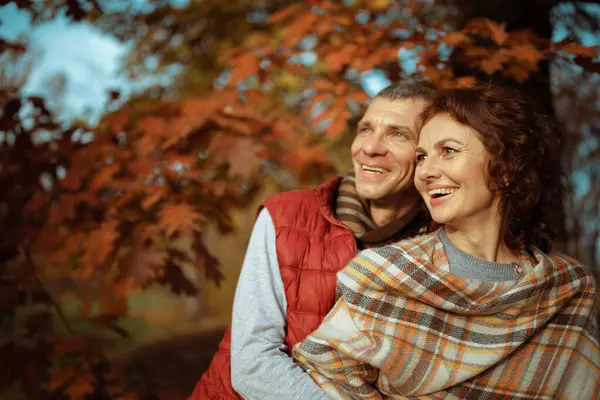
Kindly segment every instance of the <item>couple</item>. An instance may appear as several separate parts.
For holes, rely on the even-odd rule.
[[[558,135],[552,126],[520,92],[490,85],[434,92],[425,85],[401,83],[386,88],[376,96],[360,122],[351,150],[355,170],[346,177],[333,179],[311,191],[293,191],[272,196],[261,206],[246,255],[235,296],[232,322],[208,371],[203,375],[190,399],[380,399],[385,398],[476,399],[600,399],[600,355],[595,309],[595,283],[589,272],[573,259],[550,251],[553,233],[546,217],[559,205],[562,193]]]

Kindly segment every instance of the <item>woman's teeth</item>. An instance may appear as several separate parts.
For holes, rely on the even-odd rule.
[[[437,188],[439,189],[434,189],[429,191],[429,195],[434,198],[436,198],[456,192],[459,188]]]

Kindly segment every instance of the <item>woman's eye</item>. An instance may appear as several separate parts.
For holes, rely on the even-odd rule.
[[[358,131],[358,133],[369,133],[370,131],[370,129],[368,128],[360,128]]]
[[[448,147],[443,147],[442,150],[442,154],[445,155],[450,155],[456,152],[456,150],[452,148]]]
[[[416,157],[416,162],[419,163],[420,163],[425,160],[426,156],[423,154],[417,154]]]

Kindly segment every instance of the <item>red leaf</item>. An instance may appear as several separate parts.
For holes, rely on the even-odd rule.
[[[350,113],[346,110],[342,111],[335,111],[331,114],[333,115],[331,122],[326,131],[326,135],[330,138],[335,138],[342,133],[346,131],[347,127],[347,122],[350,117]]]
[[[289,27],[285,35],[286,37],[284,42],[284,46],[289,47],[293,46],[301,40],[307,32],[308,32],[313,28],[317,21],[317,16],[310,11],[305,12],[294,20]]]
[[[240,138],[222,134],[217,134],[212,140],[208,150],[209,156],[217,165],[227,163],[230,167],[229,171],[232,176],[237,176],[248,177],[254,175],[258,170],[262,164],[264,157],[264,145],[256,143],[252,138]]]
[[[115,241],[119,236],[117,229],[120,223],[116,220],[104,221],[97,230],[91,232],[86,243],[84,253],[81,260],[81,265],[80,274],[81,278],[86,279],[90,278],[94,270],[102,266],[106,260],[108,256],[113,250]]]
[[[82,400],[88,395],[92,394],[94,390],[94,378],[90,372],[84,374],[77,377],[68,387],[66,391],[69,396],[71,400]]]
[[[130,248],[120,262],[120,267],[122,274],[121,280],[126,280],[127,275],[135,277],[137,283],[141,286],[145,286],[154,278],[158,275],[159,270],[164,267],[165,259],[167,254],[164,246],[152,242],[152,237],[155,231],[154,227],[149,226],[143,227],[137,226],[132,235],[132,243]]]
[[[572,43],[570,43],[561,47],[560,50],[562,50],[577,56],[588,58],[595,58],[598,53],[598,48],[593,46],[584,46]]]
[[[94,175],[90,184],[90,188],[95,189],[99,189],[103,187],[112,180],[115,175],[120,169],[119,163],[109,164],[104,166]]]
[[[502,46],[509,39],[509,35],[506,31],[506,24],[499,24],[495,22],[490,20],[486,20],[486,24],[490,32],[492,40],[499,46]]]
[[[155,136],[160,136],[164,134],[166,130],[166,122],[164,118],[162,118],[151,116],[147,116],[140,121],[135,128],[140,131],[146,135]]]
[[[253,51],[247,51],[238,56],[233,63],[234,64],[234,68],[231,75],[230,82],[228,82],[232,85],[236,85],[245,79],[251,76],[256,75],[259,71],[259,61]]]
[[[447,45],[454,46],[459,45],[470,42],[470,38],[465,34],[461,32],[449,32],[451,33],[447,33],[445,37],[443,38],[443,42],[447,44]]]
[[[199,231],[200,229],[198,222],[202,222],[205,218],[196,211],[191,205],[183,203],[176,204],[174,203],[168,203],[163,205],[159,214],[159,226],[165,231],[167,236],[171,236],[177,232],[186,236],[190,235],[195,231]]]
[[[285,20],[295,12],[299,10],[300,9],[300,5],[296,4],[294,4],[275,13],[271,15],[269,19],[268,20],[269,23],[279,23],[284,21]]]

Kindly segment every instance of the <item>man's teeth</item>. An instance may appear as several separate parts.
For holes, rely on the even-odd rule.
[[[457,188],[437,188],[439,189],[434,189],[429,191],[429,195],[432,196],[440,196],[447,195],[453,193],[459,189]]]
[[[361,166],[361,167],[363,171],[379,173],[383,173],[388,172],[386,169],[375,167],[371,167],[364,165]]]

